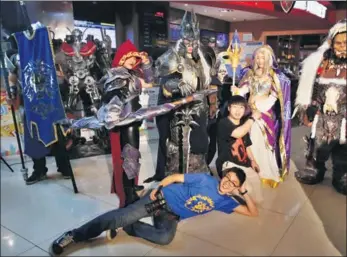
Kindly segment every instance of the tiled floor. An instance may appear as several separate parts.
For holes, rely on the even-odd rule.
[[[227,215],[216,212],[181,222],[175,240],[168,246],[158,246],[140,239],[132,238],[122,233],[112,242],[106,240],[104,234],[91,242],[78,245],[65,254],[77,256],[126,256],[179,256],[261,256],[337,256],[346,255],[346,198],[336,193],[331,186],[329,175],[321,185],[305,186],[297,183],[293,176],[295,169],[303,165],[303,144],[301,139],[305,129],[296,127],[293,131],[293,147],[291,176],[277,189],[264,188],[265,200],[260,208],[260,217],[250,218],[237,215]],[[64,180],[56,173],[53,159],[49,160],[49,180],[29,186],[25,185],[19,170],[20,165],[14,165],[15,173],[10,173],[5,166],[1,163],[1,256],[48,256],[48,248],[52,240],[63,232],[77,226],[102,213],[118,206],[118,198],[110,193],[110,173],[111,163],[110,156],[99,156],[71,161],[80,193],[74,195],[70,180]],[[149,144],[141,144],[142,164],[140,181],[153,174],[157,143],[153,141]],[[11,158],[9,162],[18,164],[18,159]],[[30,169],[32,164],[28,163]]]

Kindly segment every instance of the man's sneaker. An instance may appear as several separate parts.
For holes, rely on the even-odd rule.
[[[39,181],[43,180],[47,178],[46,174],[43,174],[39,172],[35,171],[31,174],[31,176],[26,180],[26,184],[29,185],[33,184]]]
[[[59,255],[63,253],[64,249],[65,248],[74,242],[72,232],[70,231],[68,231],[61,236],[52,243],[50,249],[51,255]]]
[[[108,230],[106,234],[106,236],[108,240],[112,240],[117,236],[118,232],[118,230],[116,229],[110,229],[112,230]]]

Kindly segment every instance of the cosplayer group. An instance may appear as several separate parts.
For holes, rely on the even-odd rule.
[[[106,230],[109,238],[114,238],[121,227],[128,235],[142,238],[161,245],[169,244],[174,239],[178,221],[217,210],[230,214],[234,212],[250,216],[258,216],[256,204],[262,202],[262,185],[275,188],[283,182],[290,169],[291,119],[290,81],[279,68],[273,50],[267,44],[254,51],[252,64],[238,72],[237,77],[229,73],[228,58],[234,56],[238,50],[238,40],[234,40],[226,52],[220,54],[211,40],[209,48],[201,45],[199,24],[195,14],[186,13],[181,23],[181,37],[176,44],[154,62],[146,53],[138,51],[129,40],[118,47],[110,69],[106,62],[97,61],[101,76],[93,75],[90,69],[96,57],[97,45],[90,41],[81,47],[80,34],[75,31],[73,44],[63,47],[60,59],[69,59],[69,67],[63,68],[71,71],[68,79],[71,92],[77,93],[84,90],[89,98],[85,105],[91,112],[81,120],[67,119],[61,107],[47,109],[45,119],[39,109],[38,101],[47,104],[59,94],[58,86],[38,90],[42,96],[29,89],[39,85],[58,84],[52,63],[42,62],[30,64],[30,57],[21,52],[22,45],[20,35],[16,35],[19,46],[20,65],[11,72],[11,83],[21,82],[21,92],[26,110],[25,137],[47,150],[56,139],[53,124],[57,122],[72,129],[88,128],[97,129],[105,128],[109,131],[113,165],[112,191],[120,197],[120,208],[101,215],[78,228],[65,233],[52,243],[51,253],[57,255],[73,243],[96,237]],[[333,186],[338,192],[346,195],[347,172],[346,117],[346,19],[334,25],[322,46],[304,61],[296,99],[296,110],[304,124],[311,127],[311,133],[307,137],[306,166],[295,173],[296,180],[306,184],[314,184],[322,182],[326,170],[325,163],[331,154],[333,162]],[[140,171],[139,130],[142,120],[152,116],[156,117],[159,135],[158,157],[155,175],[144,182],[159,181],[159,186],[140,199],[136,192],[144,188],[136,183]],[[142,88],[159,87],[158,107],[142,108],[139,101]],[[37,170],[37,159],[46,156],[44,151],[40,156],[30,155],[30,141],[25,142],[26,153],[34,159],[34,170],[28,184],[44,178],[46,170],[43,164]],[[218,180],[209,168],[217,150],[218,154],[216,162]],[[153,225],[141,222],[141,218],[153,216]],[[23,44],[30,45],[31,36],[22,34],[27,40]],[[28,66],[41,72],[45,77],[37,72],[26,70]],[[48,121],[51,125],[51,134],[40,129],[49,128]],[[40,36],[40,29],[36,29],[35,37]],[[22,68],[21,79],[15,80],[19,75]],[[59,169],[65,176],[63,168],[58,165]],[[52,54],[50,47],[45,54]],[[70,106],[74,102],[69,98]],[[57,100],[56,105],[63,105]]]

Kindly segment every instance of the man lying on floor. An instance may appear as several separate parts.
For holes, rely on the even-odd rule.
[[[158,188],[151,191],[142,198],[126,207],[110,211],[92,220],[79,228],[67,232],[53,242],[50,250],[52,255],[58,255],[62,253],[64,249],[73,243],[81,242],[99,236],[103,231],[108,231],[108,238],[113,239],[117,234],[117,229],[122,228],[129,235],[142,238],[154,243],[161,245],[169,244],[173,239],[175,235],[178,221],[188,218],[207,213],[213,210],[221,211],[230,214],[234,212],[249,216],[257,216],[258,212],[257,207],[251,197],[247,194],[247,190],[244,185],[246,178],[245,172],[241,168],[234,167],[224,170],[223,178],[219,181],[215,178],[206,174],[176,174],[169,176],[162,180]],[[154,227],[138,220],[149,216],[153,216],[154,222]],[[231,195],[239,196],[242,195],[245,201],[245,205],[240,205]]]

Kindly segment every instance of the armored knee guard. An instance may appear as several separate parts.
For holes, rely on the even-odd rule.
[[[141,157],[139,150],[129,144],[126,144],[123,149],[121,157],[123,158],[123,164],[122,166],[129,180],[134,179],[139,175],[140,169],[140,165],[141,167],[139,160]]]
[[[125,206],[131,204],[139,199],[138,194],[135,192],[144,188],[141,186],[135,186],[135,184],[134,179],[139,175],[140,169],[140,165],[141,167],[139,160],[141,157],[139,150],[127,143],[124,147],[122,152],[123,164],[122,166],[126,175],[127,179],[123,177],[123,181],[125,180],[124,179],[131,183],[125,183],[123,182],[124,186],[125,202]]]

